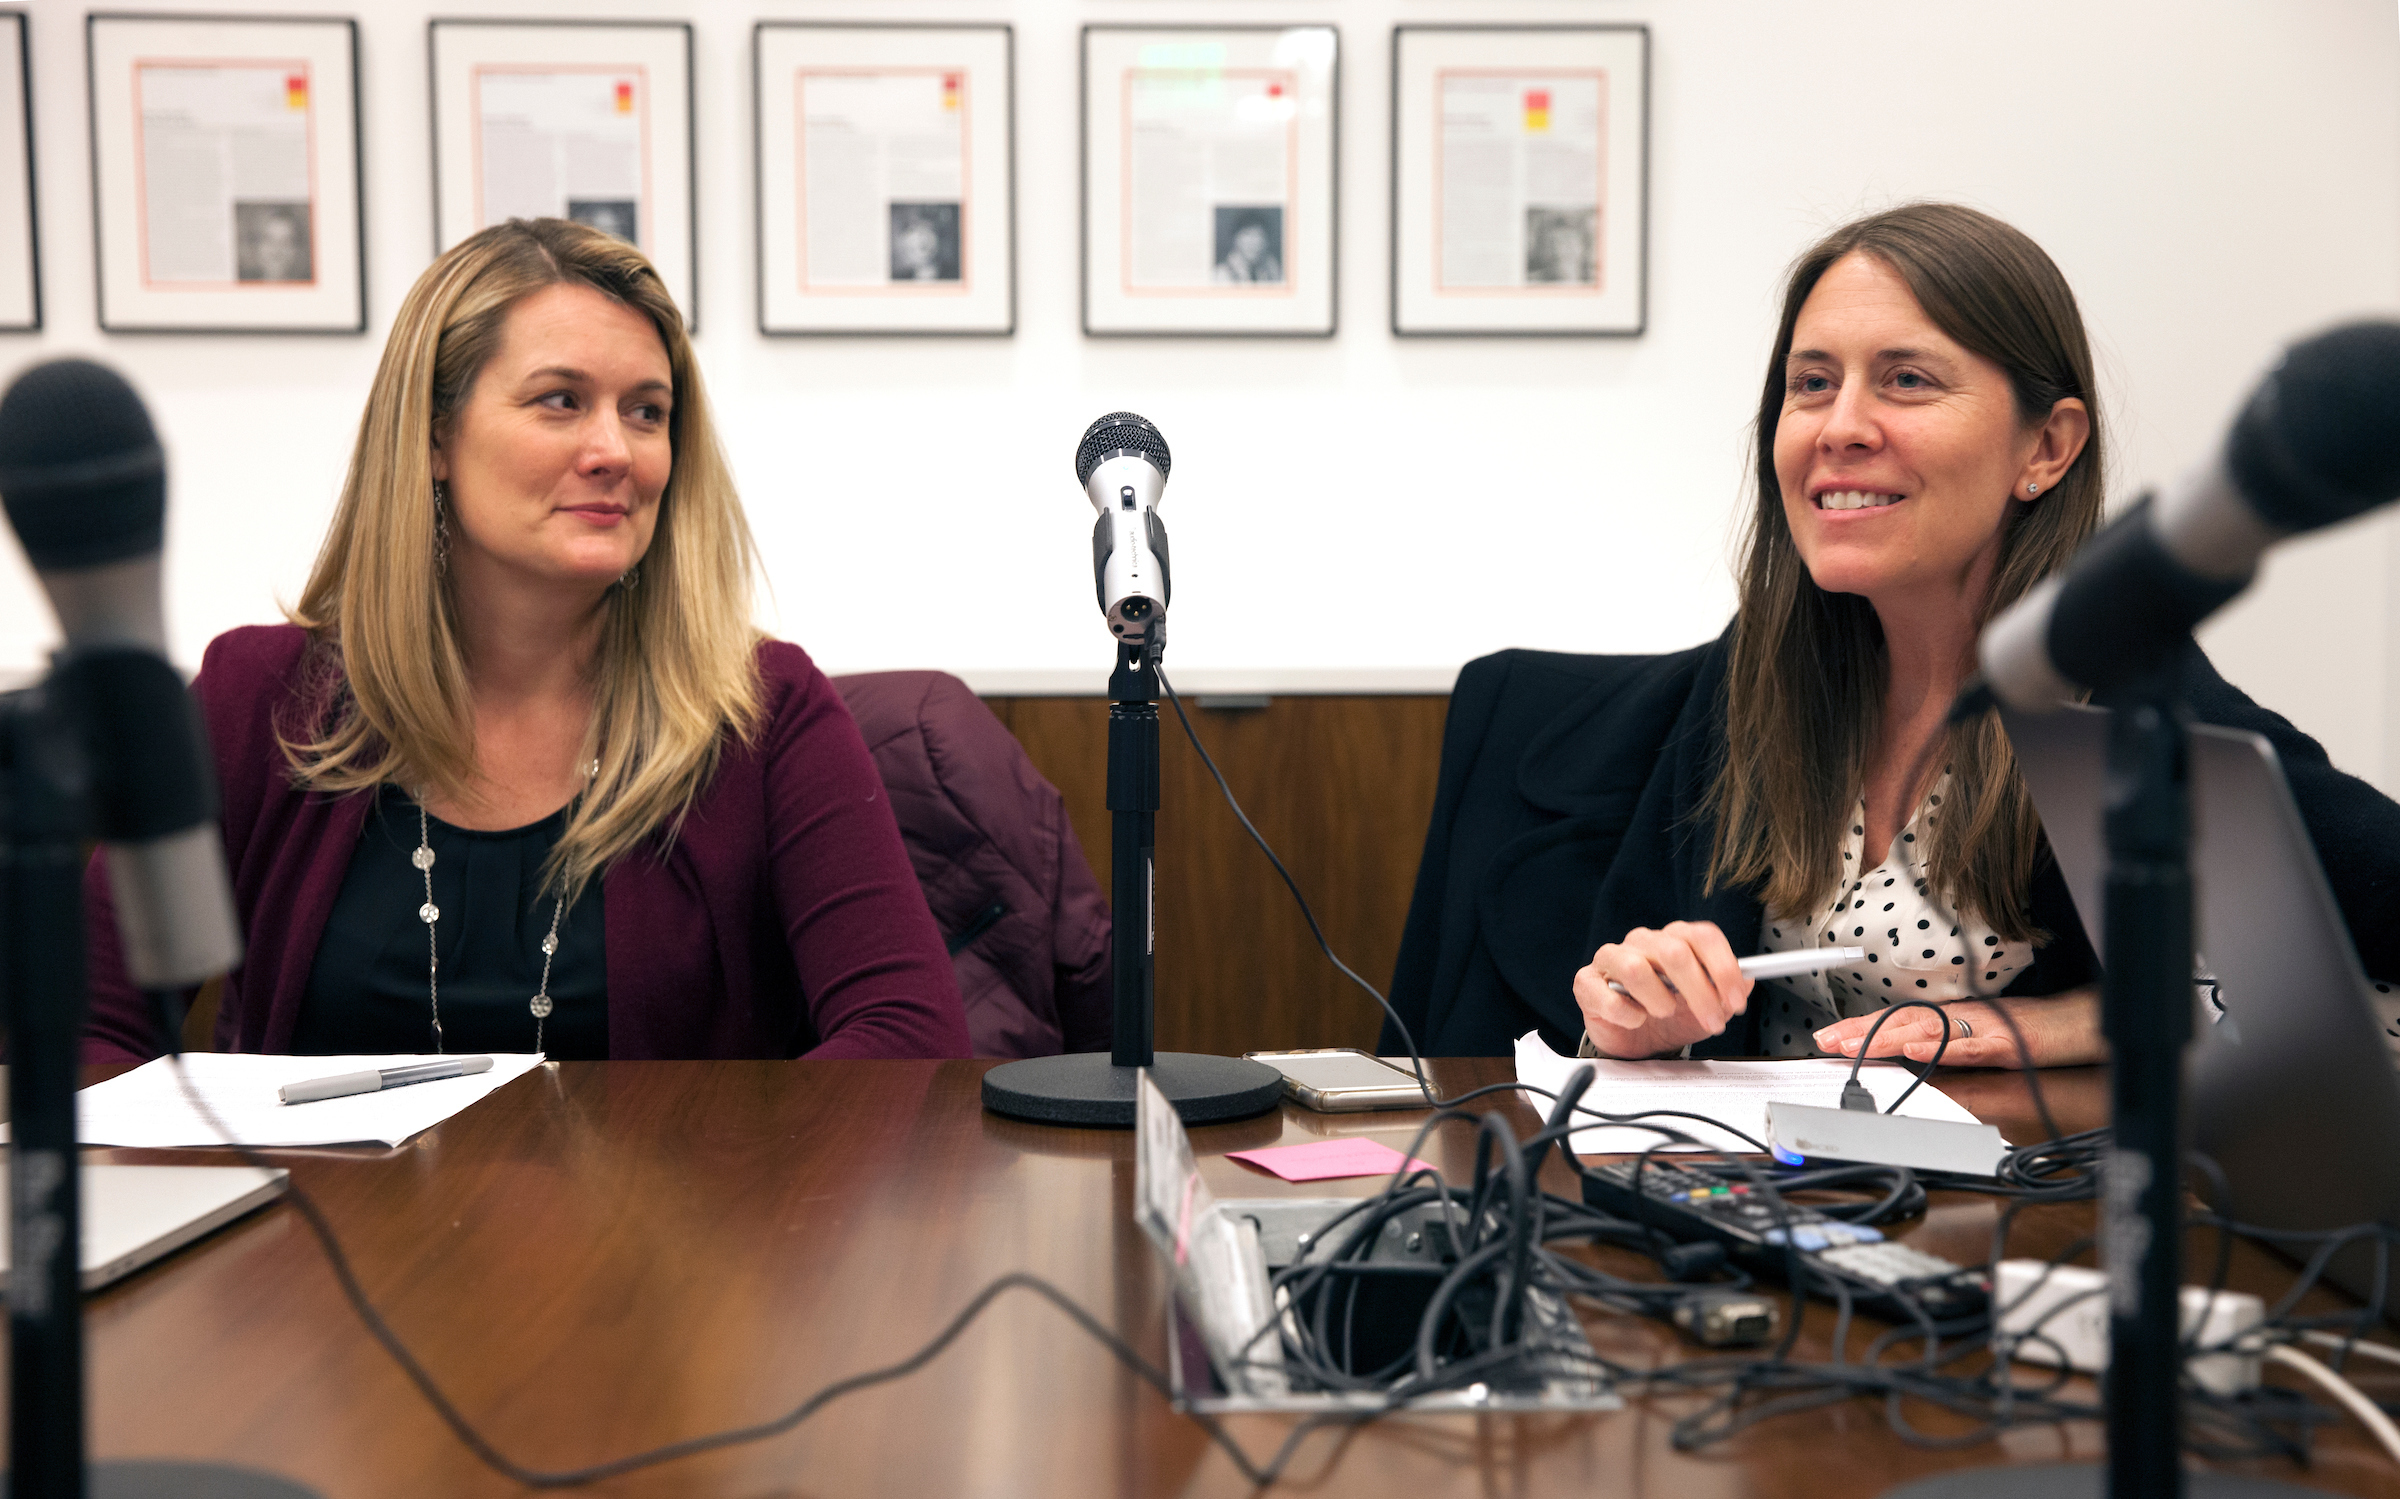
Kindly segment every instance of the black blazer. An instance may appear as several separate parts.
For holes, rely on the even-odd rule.
[[[1510,1055],[1515,1038],[1536,1027],[1555,1050],[1572,1053],[1583,1033],[1571,979],[1599,947],[1635,927],[1704,918],[1722,927],[1737,954],[1758,951],[1762,906],[1753,890],[1701,891],[1715,827],[1703,806],[1722,751],[1729,634],[1698,648],[1660,656],[1596,656],[1513,650],[1481,658],[1462,669],[1449,708],[1437,796],[1390,995],[1425,1055]],[[2317,743],[2225,682],[2195,650],[2184,683],[2195,719],[2259,732],[2272,740],[2368,973],[2400,976],[2400,805],[2333,767]],[[2028,917],[2053,937],[2005,992],[2044,996],[2094,981],[2099,965],[2046,845],[2038,861]],[[1760,1055],[1759,1006],[1692,1051],[1699,1056]],[[1402,1049],[1388,1021],[1380,1045],[1387,1055]]]

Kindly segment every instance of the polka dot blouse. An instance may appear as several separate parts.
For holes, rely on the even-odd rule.
[[[2030,943],[2004,941],[1972,913],[1955,912],[1930,886],[1924,839],[1938,824],[1951,780],[1946,770],[1874,869],[1864,869],[1864,798],[1844,834],[1841,856],[1844,874],[1837,889],[1811,911],[1800,915],[1766,912],[1761,946],[1771,952],[1826,946],[1865,947],[1863,962],[1767,982],[1754,993],[1753,1007],[1761,1006],[1762,1051],[1769,1056],[1819,1056],[1812,1032],[1841,1018],[1871,1014],[1904,998],[1938,1002],[1998,995],[2034,958]]]

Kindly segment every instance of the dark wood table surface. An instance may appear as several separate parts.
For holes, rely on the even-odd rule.
[[[912,1352],[992,1278],[1019,1269],[1047,1277],[1156,1360],[1163,1346],[1164,1279],[1129,1215],[1134,1172],[1130,1134],[1021,1125],[980,1111],[980,1063],[615,1063],[547,1065],[401,1149],[276,1152],[334,1221],[375,1303],[495,1445],[530,1466],[575,1466],[778,1414],[821,1385]],[[101,1457],[204,1457],[265,1466],[335,1496],[472,1496],[516,1492],[455,1441],[352,1315],[300,1217],[279,1204],[93,1297],[89,1305],[92,1443]],[[850,1396],[789,1435],[597,1484],[603,1495],[1218,1495],[1249,1487],[1199,1430],[1047,1304],[1012,1292],[936,1360],[906,1379]],[[1623,1412],[1593,1416],[1404,1418],[1308,1438],[1286,1487],[1310,1495],[1874,1495],[1901,1479],[1953,1467],[2098,1455],[2096,1426],[2033,1426],[1955,1453],[1905,1445],[1866,1400],[1777,1418],[1697,1455],[1673,1450],[1668,1427],[1688,1403],[1637,1396]],[[1366,1195],[1380,1179],[1289,1186],[1221,1156],[1224,1151],[1358,1133],[1404,1147],[1422,1115],[1324,1116],[1292,1110],[1193,1132],[1209,1185],[1221,1195]],[[2400,1473],[2346,1421],[2326,1429],[2312,1470],[2272,1461],[2242,1467],[2356,1495],[2400,1493]],[[1996,1210],[1989,1199],[1943,1193],[1899,1237],[1963,1262],[1983,1259]],[[1957,1074],[1943,1086],[2015,1140],[2038,1138],[2021,1079]],[[1592,1314],[1595,1344],[1627,1364],[1670,1363],[1691,1353],[1659,1323]],[[2091,1227],[2090,1205],[2026,1211],[2011,1252],[2048,1255]],[[2050,1075],[2052,1104],[2070,1129],[2102,1118],[2103,1076],[2085,1069]],[[1472,1127],[1448,1124],[1423,1153],[1456,1179],[1471,1171]],[[2288,1266],[2244,1246],[2233,1282],[2267,1292],[2290,1283]],[[1439,1063],[1445,1093],[1507,1078],[1507,1061]],[[1263,1461],[1293,1418],[1243,1417],[1229,1427]],[[1813,1308],[1796,1356],[1829,1356],[1830,1309]],[[223,1160],[213,1153],[103,1151],[114,1160]],[[1572,1190],[1554,1158],[1552,1189]]]

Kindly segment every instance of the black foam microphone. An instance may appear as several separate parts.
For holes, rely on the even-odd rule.
[[[1132,412],[1115,412],[1097,419],[1077,444],[1076,477],[1099,514],[1093,535],[1095,580],[1099,606],[1117,639],[1129,645],[1148,641],[1153,623],[1163,625],[1170,594],[1168,540],[1156,512],[1172,463],[1167,444],[1155,426]]]
[[[2345,325],[2292,346],[2258,386],[2216,457],[2175,485],[2141,500],[2087,543],[2065,569],[2042,582],[1988,624],[1979,643],[1979,663],[1988,689],[2012,708],[2041,712],[2087,692],[2104,692],[2164,665],[2187,640],[2193,627],[2248,586],[2265,549],[2288,536],[2341,522],[2400,495],[2400,322],[2372,321]]]
[[[54,661],[52,690],[82,747],[96,832],[104,845],[128,973],[139,986],[156,990],[199,982],[229,969],[240,957],[240,938],[216,817],[215,776],[196,704],[166,655],[161,579],[165,494],[165,461],[148,414],[133,388],[114,372],[90,361],[67,359],[36,365],[0,395],[0,500],[52,604],[66,641]]]

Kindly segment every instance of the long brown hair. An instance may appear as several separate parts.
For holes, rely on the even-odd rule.
[[[464,404],[517,303],[552,284],[585,285],[647,316],[666,349],[674,392],[668,423],[673,467],[636,586],[610,588],[595,665],[593,723],[579,759],[600,766],[551,856],[547,880],[570,899],[611,861],[676,821],[712,773],[723,733],[750,734],[761,717],[751,614],[754,548],[678,310],[654,268],[632,244],[573,222],[544,219],[492,225],[444,253],[419,279],[400,307],[368,398],[337,510],[291,620],[315,635],[322,672],[300,722],[285,726],[284,749],[299,785],[340,794],[390,783],[458,795],[470,790],[478,763],[455,597],[437,558],[432,439]]]
[[[2021,230],[1958,204],[1916,203],[1862,218],[1832,232],[1798,258],[1791,269],[1756,420],[1755,498],[1747,525],[1727,689],[1727,741],[1707,806],[1717,824],[1708,885],[1757,886],[1768,910],[1794,914],[1812,909],[1840,878],[1839,851],[1880,725],[1889,662],[1880,620],[1865,598],[1821,590],[1810,577],[1789,530],[1774,460],[1775,437],[1785,398],[1786,366],[1799,313],[1824,272],[1850,254],[1870,255],[1899,275],[1941,332],[2006,371],[2020,422],[2041,423],[2062,398],[2077,398],[2091,413],[2089,441],[2048,495],[2008,502],[1989,596],[1979,603],[1978,626],[2065,562],[2100,522],[2104,493],[2102,424],[2089,344],[2073,293],[2048,255]],[[1992,714],[1951,732],[1945,751],[1953,788],[1928,837],[1930,880],[1954,909],[1976,912],[2008,941],[2033,939],[2026,912],[2040,825],[2005,736]]]

